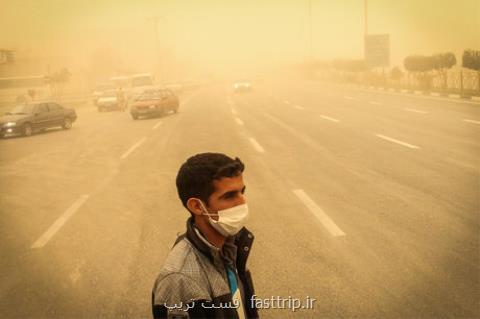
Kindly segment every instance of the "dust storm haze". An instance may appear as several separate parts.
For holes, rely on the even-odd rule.
[[[254,246],[237,247],[253,277],[255,297],[239,292],[251,314],[255,307],[262,318],[373,318],[384,319],[423,318],[480,318],[480,23],[480,0],[217,0],[131,0],[1,0],[0,5],[0,318],[152,318],[152,307],[166,311],[166,297],[157,294],[152,303],[152,289],[178,235],[183,233],[190,214],[179,199],[176,178],[180,167],[192,154],[217,152],[240,158],[245,165],[242,175],[247,191],[232,189],[217,207],[203,191],[196,193],[211,212],[232,208],[245,217],[244,201],[248,202],[248,219],[245,225],[254,235]],[[219,289],[202,286],[202,298],[213,303],[234,293],[229,277],[205,273],[199,282],[214,279]],[[187,281],[171,296],[171,302],[191,304],[177,293],[198,286]],[[217,193],[234,178],[211,184]],[[207,227],[197,233],[222,234]],[[206,216],[196,217],[207,225]]]
[[[360,59],[363,55],[363,39],[365,24],[365,3],[359,0],[333,1],[160,1],[31,1],[24,0],[2,2],[0,38],[2,47],[32,57],[59,57],[47,64],[62,63],[79,72],[90,72],[105,60],[110,61],[115,72],[159,72],[168,68],[171,78],[209,74],[240,76],[304,61],[310,57],[310,31],[312,39],[312,58],[323,60],[338,58]],[[479,46],[480,12],[477,0],[447,1],[392,1],[370,0],[368,4],[368,33],[390,33],[392,66],[401,66],[404,57],[410,54],[427,54],[450,51],[460,54],[462,50]],[[38,72],[46,72],[47,65],[40,65]]]

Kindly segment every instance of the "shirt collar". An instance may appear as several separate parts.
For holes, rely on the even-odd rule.
[[[197,249],[211,259],[215,266],[223,268],[224,262],[231,265],[235,267],[236,259],[237,247],[234,242],[236,237],[227,237],[223,246],[222,249],[219,248],[210,243],[206,237],[205,237],[194,223],[193,216],[187,220],[187,237]]]

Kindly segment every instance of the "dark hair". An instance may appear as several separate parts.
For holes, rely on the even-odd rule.
[[[244,171],[244,165],[238,157],[234,159],[220,153],[201,153],[188,158],[186,162],[180,167],[176,180],[177,191],[184,207],[188,209],[187,204],[188,199],[193,197],[201,199],[208,205],[208,199],[214,191],[213,181],[218,180],[224,177],[232,177],[237,176]]]

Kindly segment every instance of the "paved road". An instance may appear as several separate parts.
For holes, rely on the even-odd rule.
[[[263,318],[471,318],[479,316],[480,274],[480,104],[391,94],[309,82],[263,80],[251,94],[234,95],[225,84],[207,86],[183,96],[180,112],[160,118],[133,121],[127,113],[99,113],[87,106],[78,110],[78,120],[70,131],[53,130],[27,138],[9,138],[0,141],[0,318],[40,317],[47,318],[131,318],[150,317],[150,293],[153,282],[177,234],[182,231],[188,215],[177,198],[174,180],[178,168],[187,157],[198,152],[217,151],[240,157],[246,164],[247,196],[252,214],[249,227],[257,236],[249,262],[259,298],[316,298],[312,309],[262,309]]]

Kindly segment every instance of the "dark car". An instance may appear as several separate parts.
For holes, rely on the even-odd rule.
[[[34,103],[20,104],[14,107],[11,111],[4,114],[4,116],[0,117],[0,137],[4,137],[11,134],[20,134],[24,136],[29,136],[38,131],[42,131],[48,128],[55,127],[61,127],[65,129],[70,129],[77,116],[75,110],[64,107],[55,102],[32,102]]]
[[[137,119],[142,116],[161,116],[165,114],[170,111],[177,113],[179,108],[179,99],[171,90],[167,89],[148,89],[143,92],[140,96],[136,98],[131,107],[130,112],[133,119]]]

